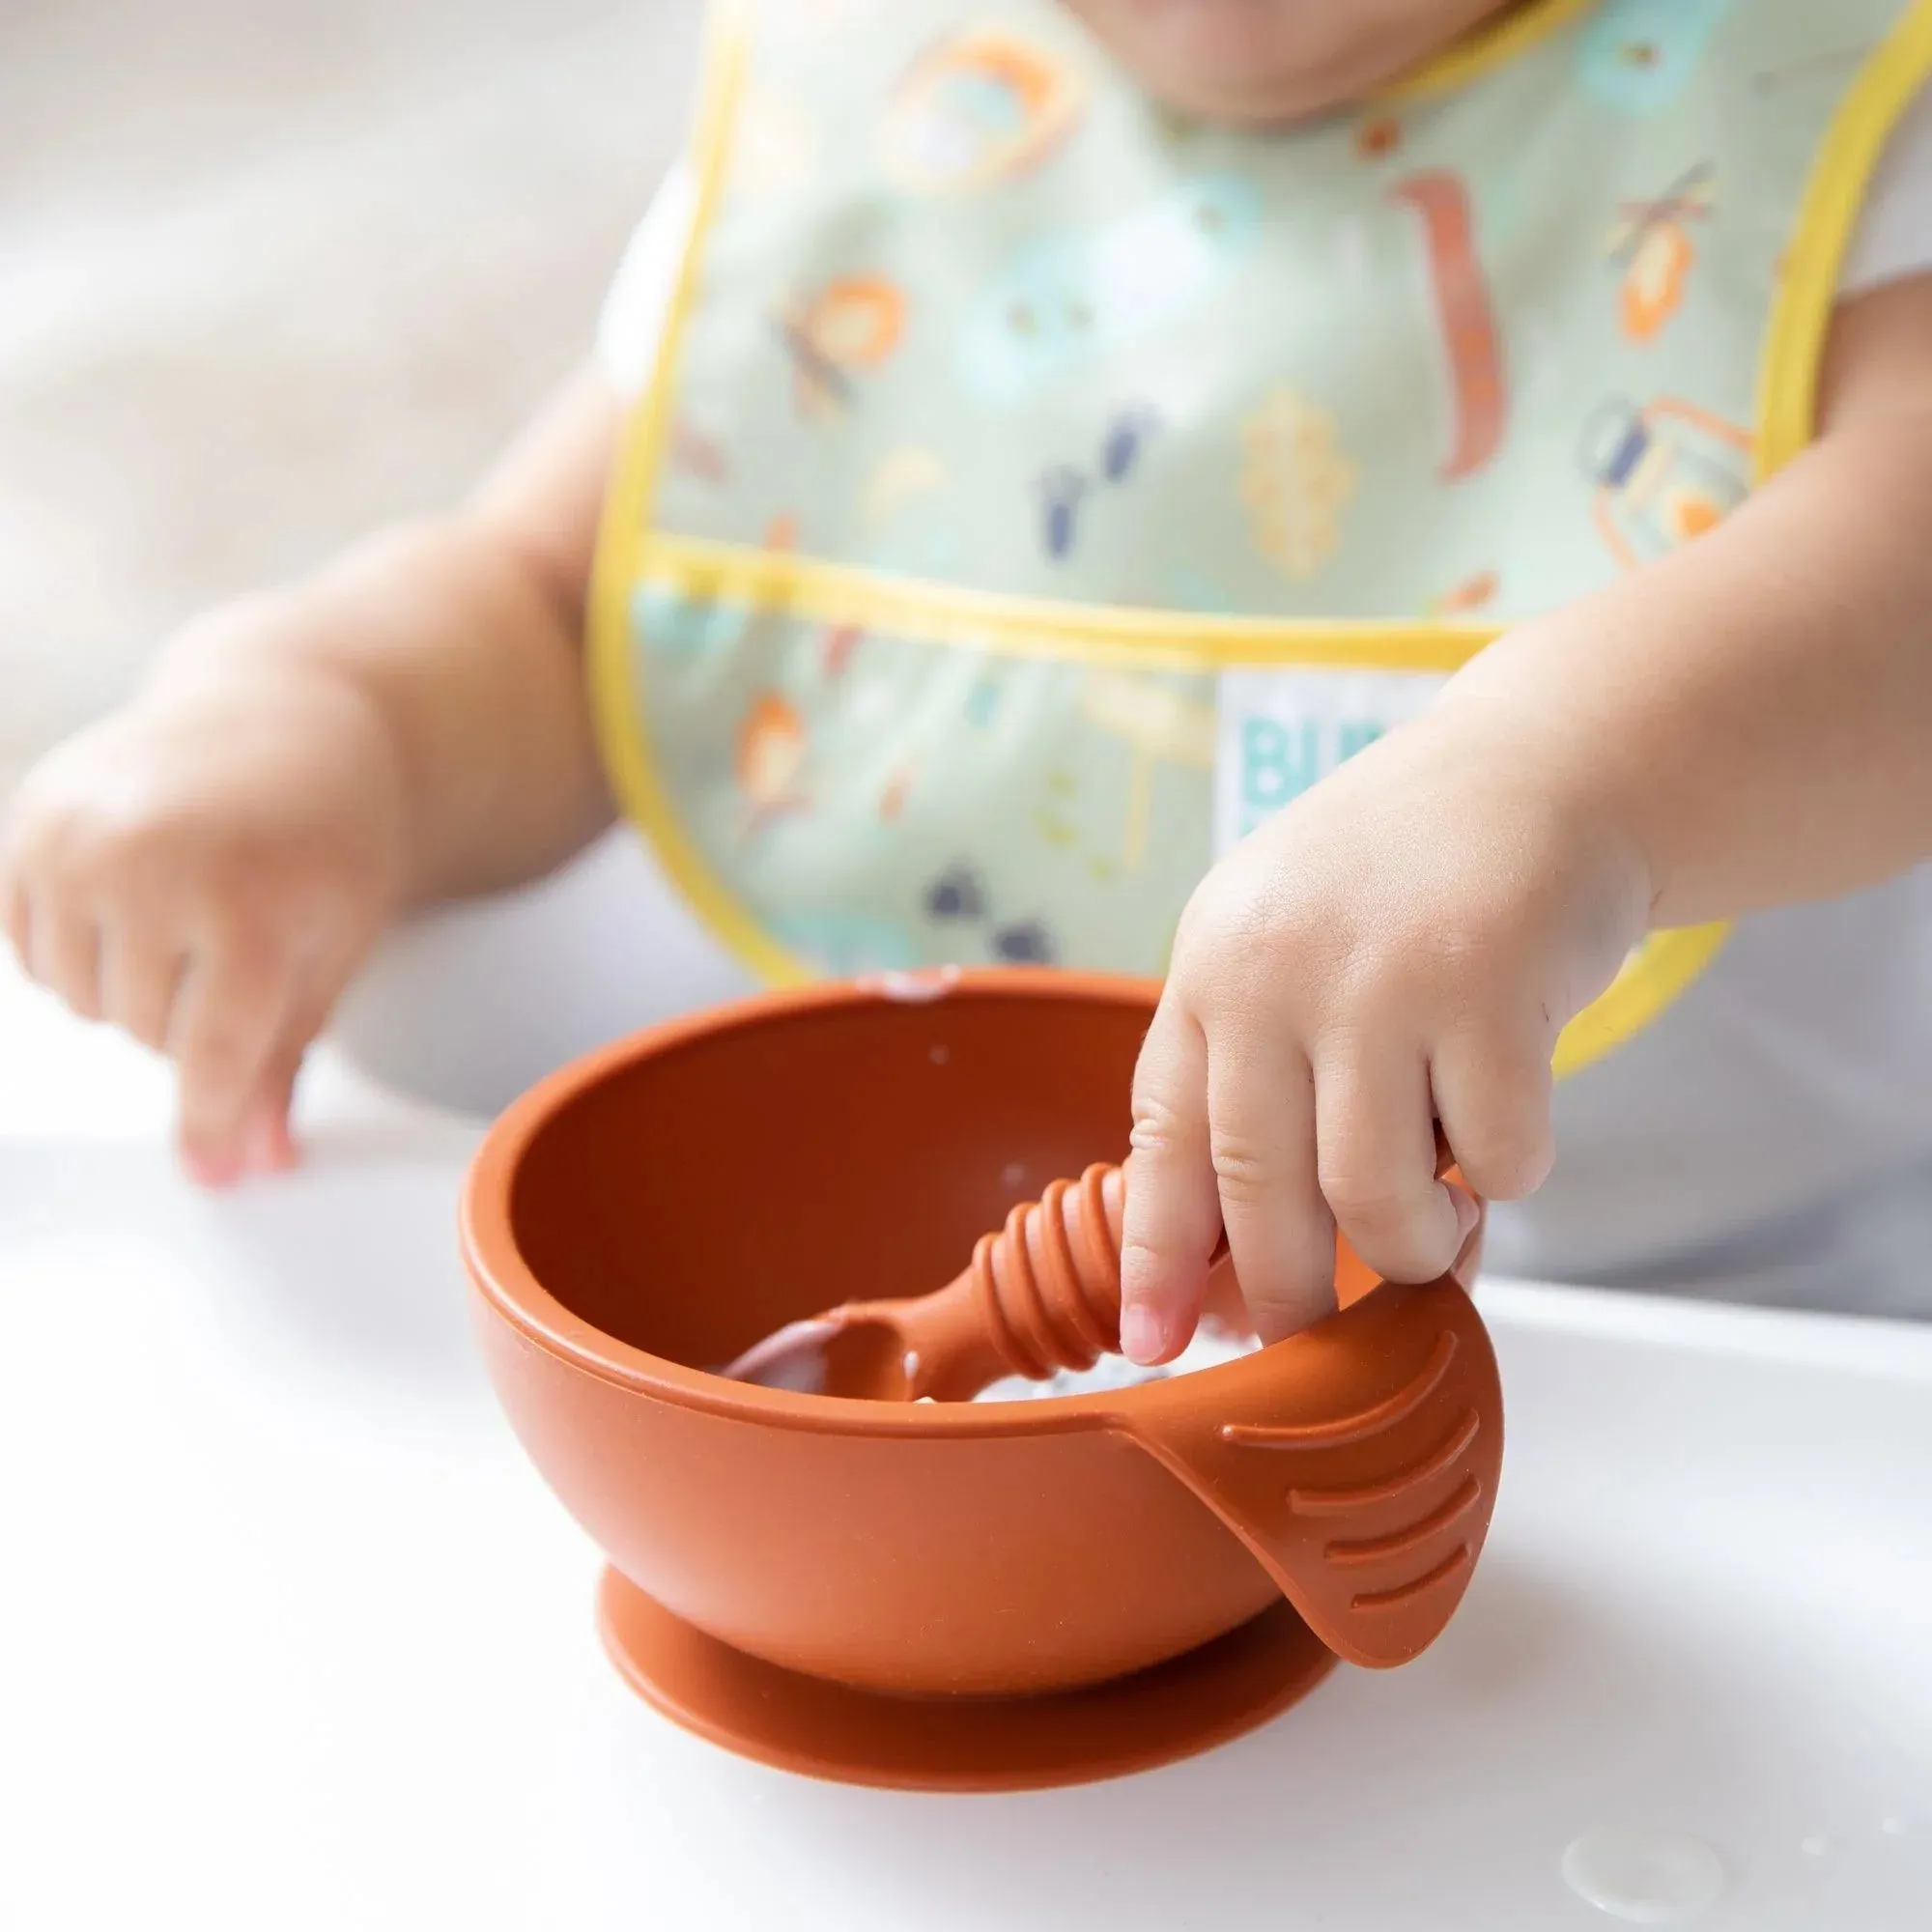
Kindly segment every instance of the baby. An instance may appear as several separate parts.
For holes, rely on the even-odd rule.
[[[698,139],[640,230],[606,318],[604,351],[461,510],[371,541],[307,582],[208,615],[171,642],[139,698],[51,756],[21,790],[5,841],[8,931],[35,978],[176,1061],[185,1160],[210,1184],[290,1161],[289,1098],[303,1054],[384,927],[412,910],[550,871],[625,809],[722,942],[769,978],[1006,959],[1166,975],[1136,1079],[1122,1338],[1149,1364],[1187,1343],[1222,1228],[1262,1334],[1290,1333],[1331,1307],[1334,1230],[1390,1277],[1432,1279],[1456,1256],[1474,1208],[1436,1170],[1437,1122],[1469,1186],[1499,1202],[1491,1257],[1512,1271],[1758,1298],[1932,1313],[1932,117],[1913,104],[1932,62],[1932,7],[1896,0],[781,0],[717,14]]]

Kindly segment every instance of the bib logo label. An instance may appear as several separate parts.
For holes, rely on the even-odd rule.
[[[1350,672],[1300,668],[1229,671],[1220,678],[1215,782],[1215,852],[1221,854],[1370,743],[1425,709],[1445,680],[1440,672]]]

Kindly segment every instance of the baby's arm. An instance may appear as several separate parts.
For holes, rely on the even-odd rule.
[[[1190,904],[1137,1078],[1134,1181],[1128,1192],[1123,1334],[1140,1359],[1163,1360],[1186,1341],[1222,1221],[1257,1324],[1270,1338],[1297,1329],[1332,1306],[1332,1235],[1337,1221],[1369,1264],[1396,1279],[1431,1279],[1451,1264],[1472,1209],[1433,1179],[1433,1116],[1477,1191],[1509,1200],[1539,1185],[1551,1158],[1548,1065],[1557,1031],[1605,987],[1642,932],[1850,891],[1932,857],[1932,276],[1861,296],[1839,311],[1821,380],[1819,440],[1715,531],[1658,564],[1504,638],[1453,679],[1431,713],[1368,749],[1264,826],[1209,875]]]
[[[199,618],[169,643],[136,700],[51,754],[23,783],[0,847],[0,897],[9,935],[30,972],[85,1016],[112,1020],[179,1062],[182,1145],[192,1171],[213,1182],[291,1158],[286,1114],[300,1058],[385,922],[410,906],[527,880],[560,862],[610,819],[582,683],[580,639],[595,528],[618,405],[603,379],[587,372],[537,421],[468,505],[447,517],[382,534],[305,582]]]

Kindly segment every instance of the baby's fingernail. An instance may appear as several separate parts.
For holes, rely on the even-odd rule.
[[[1463,1189],[1452,1184],[1448,1188],[1455,1213],[1459,1247],[1470,1236],[1479,1221],[1479,1208],[1473,1197]]]
[[[264,1174],[287,1171],[296,1164],[297,1154],[286,1122],[271,1116],[264,1116],[252,1122],[245,1137],[244,1150],[245,1164],[250,1171]]]
[[[1121,1322],[1121,1350],[1129,1360],[1142,1365],[1154,1365],[1163,1353],[1165,1339],[1164,1326],[1152,1309],[1145,1304],[1135,1303],[1122,1308]]]
[[[242,1160],[233,1153],[216,1156],[193,1150],[183,1150],[182,1165],[191,1180],[203,1188],[219,1189],[233,1185],[240,1178],[242,1168]]]

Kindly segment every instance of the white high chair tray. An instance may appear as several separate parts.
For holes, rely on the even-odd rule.
[[[450,1223],[474,1125],[409,1108],[326,1069],[311,1098],[307,1171],[218,1201],[192,1194],[170,1171],[160,1071],[0,980],[0,1509],[8,1581],[0,1600],[0,1924],[34,1932],[182,1924],[212,1932],[467,1928],[985,1932],[1337,1926],[1355,1932],[1550,1932],[1613,1923],[1565,1884],[1565,1847],[1601,1828],[1692,1834],[1722,1861],[1726,1895],[1694,1922],[1717,1932],[1922,1932],[1932,1921],[1932,1330],[1517,1287],[1486,1291],[1507,1386],[1510,1449],[1490,1549],[1461,1616],[1423,1661],[1386,1676],[1345,1670],[1272,1727],[1197,1761],[1118,1783],[1009,1799],[917,1798],[809,1783],[733,1760],[653,1716],[605,1664],[590,1625],[596,1556],[542,1488],[496,1412],[473,1357]]]

